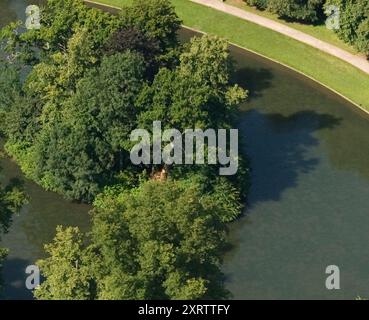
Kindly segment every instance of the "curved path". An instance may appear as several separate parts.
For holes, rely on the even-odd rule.
[[[369,74],[369,63],[364,57],[355,55],[328,43],[302,32],[267,18],[254,14],[224,3],[220,0],[189,0],[191,1],[232,15],[259,25],[268,28],[311,46],[338,58],[354,66],[368,74]]]

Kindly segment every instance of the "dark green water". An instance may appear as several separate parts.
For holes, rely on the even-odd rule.
[[[230,237],[235,249],[227,255],[224,269],[229,280],[228,286],[236,298],[285,299],[334,299],[342,298],[353,299],[358,295],[369,298],[369,250],[367,246],[369,237],[369,124],[367,116],[355,109],[351,105],[315,83],[284,68],[235,49],[232,53],[238,62],[237,79],[252,91],[250,101],[244,105],[240,125],[242,134],[246,139],[246,150],[251,159],[252,173],[252,185],[246,217],[231,225]],[[341,273],[341,290],[329,290],[325,289],[326,267],[333,264],[339,266]]]
[[[33,4],[38,5],[44,2],[44,0],[0,0],[0,26],[3,26],[10,22],[14,21],[19,19],[24,20],[25,16],[25,8],[29,5]]]
[[[15,217],[10,232],[3,237],[1,246],[10,249],[10,253],[4,265],[3,277],[5,281],[5,289],[2,296],[7,299],[17,299],[32,298],[31,293],[25,289],[24,285],[26,277],[25,270],[28,265],[34,264],[36,260],[44,256],[43,245],[50,242],[55,235],[56,226],[61,225],[77,226],[86,231],[89,229],[89,206],[67,202],[60,196],[54,193],[45,191],[31,181],[25,180],[25,189],[30,198],[29,204],[24,207],[20,214]],[[5,182],[11,178],[16,177],[24,178],[16,164],[6,159],[0,162],[2,169],[0,178],[1,182]]]
[[[357,296],[369,297],[369,205],[369,119],[348,103],[315,83],[285,68],[249,53],[233,48],[231,53],[237,62],[236,80],[251,91],[249,101],[243,106],[240,121],[240,130],[246,141],[246,151],[250,157],[252,168],[252,186],[246,216],[230,226],[230,239],[234,247],[226,256],[224,268],[228,281],[228,287],[237,299],[301,299],[305,298],[328,299],[344,298],[353,299]],[[69,203],[58,196],[44,191],[29,181],[26,185],[32,201],[15,220],[10,232],[1,244],[10,248],[11,254],[5,266],[6,298],[31,297],[23,288],[25,266],[42,256],[42,244],[51,240],[57,224],[77,225],[88,229],[88,207]],[[0,0],[0,24],[22,15],[26,1],[15,0],[9,1]],[[341,273],[341,289],[333,291],[325,289],[325,268],[332,264],[339,266]],[[21,175],[17,167],[6,159],[2,164],[4,178]],[[182,38],[188,38],[192,33],[185,32]]]

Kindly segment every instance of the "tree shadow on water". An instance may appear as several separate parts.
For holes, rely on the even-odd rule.
[[[243,67],[245,68],[240,68],[236,70],[232,76],[232,82],[235,82],[243,88],[245,88],[249,91],[248,100],[249,101],[262,96],[262,92],[272,86],[272,82],[273,76],[272,72],[268,69],[264,68],[258,68],[260,69],[253,68]]]
[[[319,158],[309,155],[309,150],[314,147],[319,145],[319,140],[314,136],[314,132],[324,129],[332,129],[340,124],[341,119],[327,114],[320,114],[313,111],[300,111],[288,116],[276,113],[272,114],[263,114],[254,109],[245,113],[240,123],[240,133],[245,139],[245,151],[249,157],[251,162],[251,187],[248,202],[248,207],[251,208],[261,202],[268,201],[278,201],[284,190],[291,188],[296,187],[299,174],[311,172],[319,164]]]
[[[12,258],[8,257],[4,262],[2,275],[3,283],[3,289],[0,296],[0,299],[9,300],[28,300],[33,299],[32,292],[26,288],[25,283],[27,276],[28,276],[25,271],[30,262],[26,260],[17,258]]]

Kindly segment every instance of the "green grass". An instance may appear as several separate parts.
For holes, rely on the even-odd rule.
[[[245,10],[245,11],[259,15],[275,21],[290,27],[298,30],[315,37],[321,40],[329,43],[349,52],[353,54],[358,54],[357,50],[340,39],[338,37],[333,31],[326,28],[325,24],[315,25],[308,24],[304,24],[297,22],[288,22],[278,17],[277,15],[267,11],[262,11],[248,5],[242,0],[226,0],[225,3],[229,4],[234,6]]]
[[[128,4],[132,3],[132,0],[91,0],[91,2],[94,2],[106,4],[113,6],[120,7],[120,8]]]
[[[239,18],[193,3],[187,0],[172,0],[177,13],[182,20],[184,25],[208,33],[219,35],[238,45],[256,52],[293,68],[320,82],[356,103],[369,111],[369,75],[341,60],[314,48],[271,30],[243,20]],[[121,7],[131,2],[131,0],[94,0],[97,2],[111,5]]]

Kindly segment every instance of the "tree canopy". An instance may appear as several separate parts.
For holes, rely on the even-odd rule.
[[[174,128],[182,132],[186,129],[233,129],[238,105],[246,99],[247,91],[231,81],[233,67],[226,40],[210,35],[195,38],[185,45],[178,42],[177,33],[181,22],[169,0],[136,0],[116,16],[88,8],[79,0],[49,0],[42,16],[41,29],[19,33],[20,23],[13,23],[0,31],[7,56],[0,79],[0,129],[6,140],[5,150],[18,162],[26,176],[46,189],[60,193],[66,198],[94,204],[92,233],[83,235],[77,228],[58,228],[54,241],[45,247],[47,257],[38,262],[45,280],[35,294],[38,299],[176,299],[225,298],[228,294],[223,285],[223,276],[219,268],[225,245],[226,222],[236,219],[241,213],[246,197],[249,180],[247,161],[241,158],[238,172],[235,176],[219,177],[219,165],[134,165],[130,159],[131,142],[130,135],[135,128],[151,129],[154,121],[161,121],[164,128]],[[165,168],[168,172],[164,179],[156,178]]]
[[[324,0],[243,0],[250,5],[258,7],[260,9],[265,9],[274,13],[278,14],[280,17],[285,18],[307,22],[317,22],[322,19],[324,15],[322,10],[324,2]]]
[[[46,279],[36,291],[36,297],[42,299],[172,299],[217,299],[227,297],[228,293],[223,287],[223,276],[219,268],[225,244],[225,225],[220,221],[218,213],[219,207],[203,199],[201,195],[201,189],[194,185],[189,187],[183,183],[168,180],[164,182],[150,181],[131,191],[122,191],[118,188],[109,189],[95,200],[95,208],[93,212],[93,228],[89,240],[75,228],[58,229],[55,241],[45,247],[50,257],[38,263]]]
[[[117,172],[125,169],[129,163],[129,134],[135,127],[136,110],[134,106],[135,98],[141,87],[144,69],[142,57],[126,51],[104,58],[100,66],[91,70],[86,77],[79,81],[75,94],[63,102],[63,112],[49,126],[42,130],[34,147],[36,167],[35,172],[37,179],[48,188],[63,194],[69,199],[82,199],[91,202],[104,185],[108,184]]]
[[[336,32],[340,38],[352,45],[358,50],[367,54],[369,58],[369,0],[328,0],[326,5],[337,5],[340,9],[340,21],[339,19],[340,27],[336,31]]]

